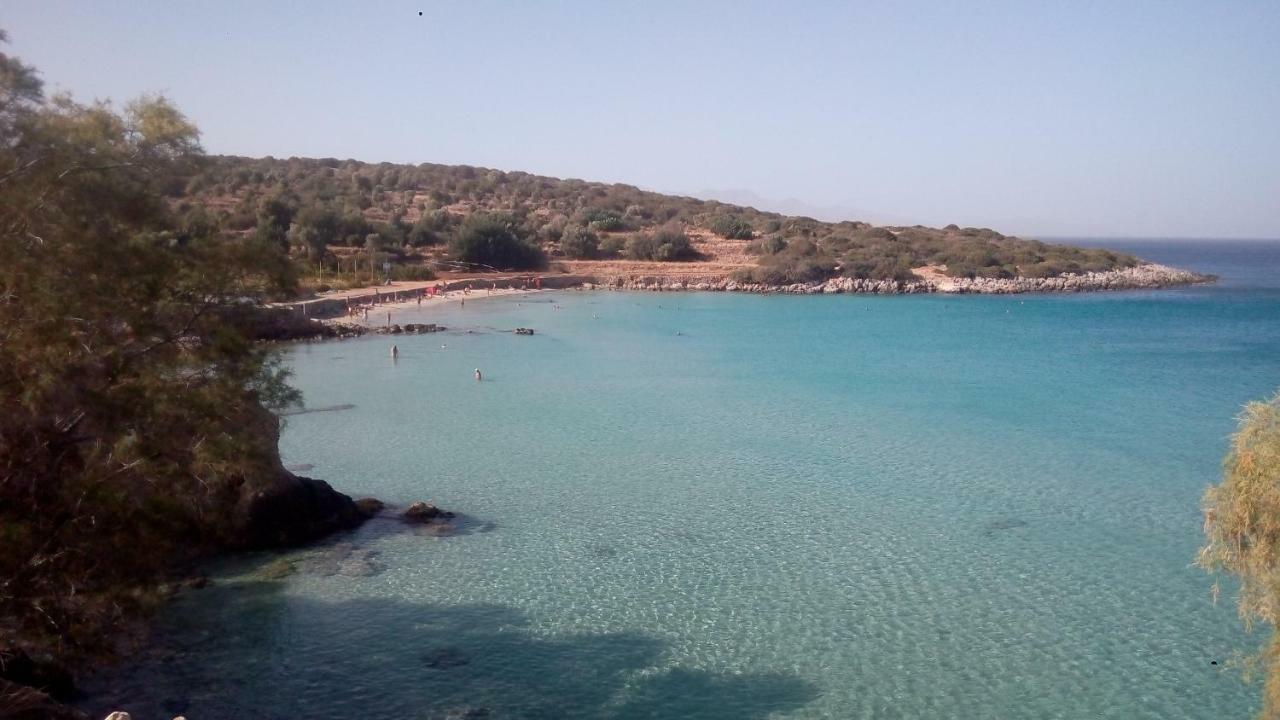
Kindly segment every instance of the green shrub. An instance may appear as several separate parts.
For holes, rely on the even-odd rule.
[[[638,260],[670,261],[695,259],[698,255],[687,235],[678,224],[671,223],[651,233],[639,233],[626,240],[625,253],[628,258]]]
[[[444,210],[424,211],[408,232],[408,242],[415,247],[443,244],[448,240],[450,229],[453,223],[451,215]]]
[[[815,243],[802,237],[789,243],[786,248],[775,254],[762,256],[758,267],[746,269],[735,273],[735,278],[745,282],[752,282],[774,285],[820,282],[830,278],[836,271],[839,264]]]
[[[560,240],[560,246],[566,257],[573,259],[592,259],[598,256],[600,242],[598,236],[589,229],[578,226],[568,226],[564,231]]]
[[[611,210],[593,209],[587,209],[578,214],[576,218],[580,224],[584,224],[590,229],[597,232],[617,232],[627,230],[631,228],[621,214]]]
[[[713,232],[728,239],[751,239],[754,235],[751,224],[736,215],[724,214],[713,217],[708,226]]]
[[[469,217],[449,241],[449,254],[454,259],[475,266],[488,269],[539,269],[546,266],[546,256],[541,249],[528,243],[517,234],[515,221],[508,216],[489,214],[476,214]]]

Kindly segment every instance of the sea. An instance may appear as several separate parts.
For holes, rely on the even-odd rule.
[[[1267,630],[1243,631],[1228,578],[1215,605],[1209,575],[1192,565],[1202,538],[1201,496],[1216,481],[1241,407],[1280,389],[1280,241],[1074,240],[1220,276],[1215,284],[1152,291],[1010,296],[771,296],[714,293],[548,292],[394,312],[394,322],[442,322],[448,332],[295,345],[286,354],[309,411],[287,416],[280,445],[287,464],[355,496],[374,496],[399,507],[421,499],[460,514],[455,534],[439,537],[384,517],[314,548],[228,560],[210,568],[212,585],[184,593],[157,619],[154,637],[127,660],[89,680],[85,709],[149,718],[594,718],[1159,719],[1248,718],[1259,709],[1260,685],[1245,683],[1234,657],[1257,650]]]

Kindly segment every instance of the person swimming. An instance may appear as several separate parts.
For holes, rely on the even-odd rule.
[[[477,368],[474,373],[476,381],[482,381],[482,375],[481,370]]]

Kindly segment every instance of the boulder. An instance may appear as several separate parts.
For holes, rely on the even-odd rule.
[[[271,549],[304,545],[334,532],[356,527],[368,518],[350,497],[335,490],[325,481],[295,475],[284,468],[278,453],[279,419],[259,405],[246,421],[254,425],[262,447],[258,449],[264,459],[262,470],[236,484],[229,520],[219,533],[226,547],[239,550]]]
[[[375,498],[368,497],[355,500],[355,505],[358,511],[367,518],[375,516],[385,508],[385,503]]]
[[[411,504],[401,516],[404,521],[411,524],[426,524],[438,519],[442,520],[453,519],[454,513],[441,510],[433,504],[418,501]]]

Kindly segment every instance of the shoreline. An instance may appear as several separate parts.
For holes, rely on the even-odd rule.
[[[474,300],[565,289],[676,292],[738,292],[760,294],[954,294],[1000,295],[1038,293],[1070,293],[1160,289],[1216,282],[1216,277],[1155,263],[1144,263],[1130,268],[1039,278],[953,278],[935,272],[912,281],[861,279],[840,277],[819,281],[776,285],[742,282],[723,276],[691,276],[666,274],[601,276],[589,275],[529,275],[497,278],[481,276],[457,280],[404,283],[350,290],[303,300],[271,304],[267,307],[287,311],[299,318],[319,321],[328,326],[358,326],[370,329],[396,326],[394,313]],[[441,295],[431,296],[424,294],[433,286],[442,287]],[[463,288],[478,284],[491,286],[466,293]],[[528,287],[535,278],[542,283],[540,288]]]

